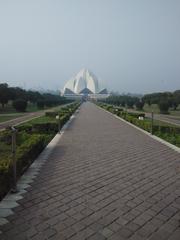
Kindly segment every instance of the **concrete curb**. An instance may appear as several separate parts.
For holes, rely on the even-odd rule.
[[[116,118],[122,121],[131,126],[147,135],[157,141],[160,142],[165,145],[177,152],[180,153],[180,148],[160,138],[142,129],[127,121],[112,113],[96,105],[97,107],[106,112],[110,114]]]
[[[55,147],[62,137],[65,131],[74,118],[75,118],[79,108],[76,111],[62,128],[60,132],[55,135],[55,136],[51,141],[45,148],[38,157],[31,165],[28,169],[20,178],[17,183],[18,192],[16,193],[11,193],[9,192],[3,199],[0,203],[0,226],[4,225],[5,224],[9,222],[6,218],[14,213],[12,209],[20,205],[18,203],[17,201],[23,198],[23,194],[24,194],[29,190],[27,190],[30,186],[31,183],[35,180],[39,173],[42,167],[48,159],[50,155],[53,151]],[[1,235],[1,230],[0,233]]]

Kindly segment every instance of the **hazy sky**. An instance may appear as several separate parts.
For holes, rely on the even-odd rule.
[[[7,82],[11,85],[16,85],[27,88],[33,88],[42,87],[46,89],[53,89],[62,88],[65,83],[82,68],[87,68],[94,72],[100,80],[101,84],[111,90],[122,92],[145,93],[149,92],[180,89],[180,0],[0,0],[0,82]]]

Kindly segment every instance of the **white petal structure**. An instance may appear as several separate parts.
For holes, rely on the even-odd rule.
[[[82,69],[77,75],[69,80],[65,85],[63,89],[62,94],[64,96],[80,95],[97,96],[98,94],[103,95],[107,95],[108,93],[106,89],[100,89],[97,77],[90,71],[87,69]]]

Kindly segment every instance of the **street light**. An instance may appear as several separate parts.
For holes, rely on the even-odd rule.
[[[17,178],[16,163],[16,139],[17,129],[14,129],[16,128],[12,126],[11,128],[12,134],[12,155],[13,171],[13,182],[11,191],[12,193],[16,193],[17,191]]]
[[[56,115],[56,119],[58,122],[58,132],[60,133],[61,126],[60,121],[60,116],[58,115]]]
[[[154,112],[152,110],[151,115],[151,133],[153,136],[153,130],[154,116]]]

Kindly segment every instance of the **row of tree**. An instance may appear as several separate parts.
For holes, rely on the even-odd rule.
[[[127,95],[112,95],[110,96],[105,100],[106,102],[107,103],[115,105],[118,105],[123,107],[128,106],[126,107],[132,108],[136,103],[140,102],[140,99],[137,97],[135,97]]]
[[[157,93],[147,94],[140,98],[141,97],[135,97],[127,95],[112,95],[108,97],[105,101],[107,103],[124,107],[127,106],[128,108],[132,108],[136,107],[137,110],[142,110],[144,106],[145,103],[149,105],[153,104],[157,104],[159,107],[161,113],[168,113],[169,108],[173,108],[175,111],[180,103],[180,90],[178,90],[174,92],[167,92]]]
[[[173,92],[163,92],[157,93],[147,94],[143,96],[142,100],[149,105],[154,104],[158,104],[163,103],[167,105],[169,109],[170,107],[173,108],[175,111],[180,103],[180,90],[177,90]]]
[[[2,106],[3,109],[9,101],[12,101],[12,104],[14,108],[18,111],[25,111],[27,107],[28,102],[33,103],[31,104],[37,105],[38,108],[42,109],[45,107],[50,107],[66,103],[68,100],[65,98],[58,95],[56,95],[48,93],[43,93],[43,94],[37,91],[26,90],[18,87],[9,87],[7,83],[4,83],[0,84],[0,102]]]

